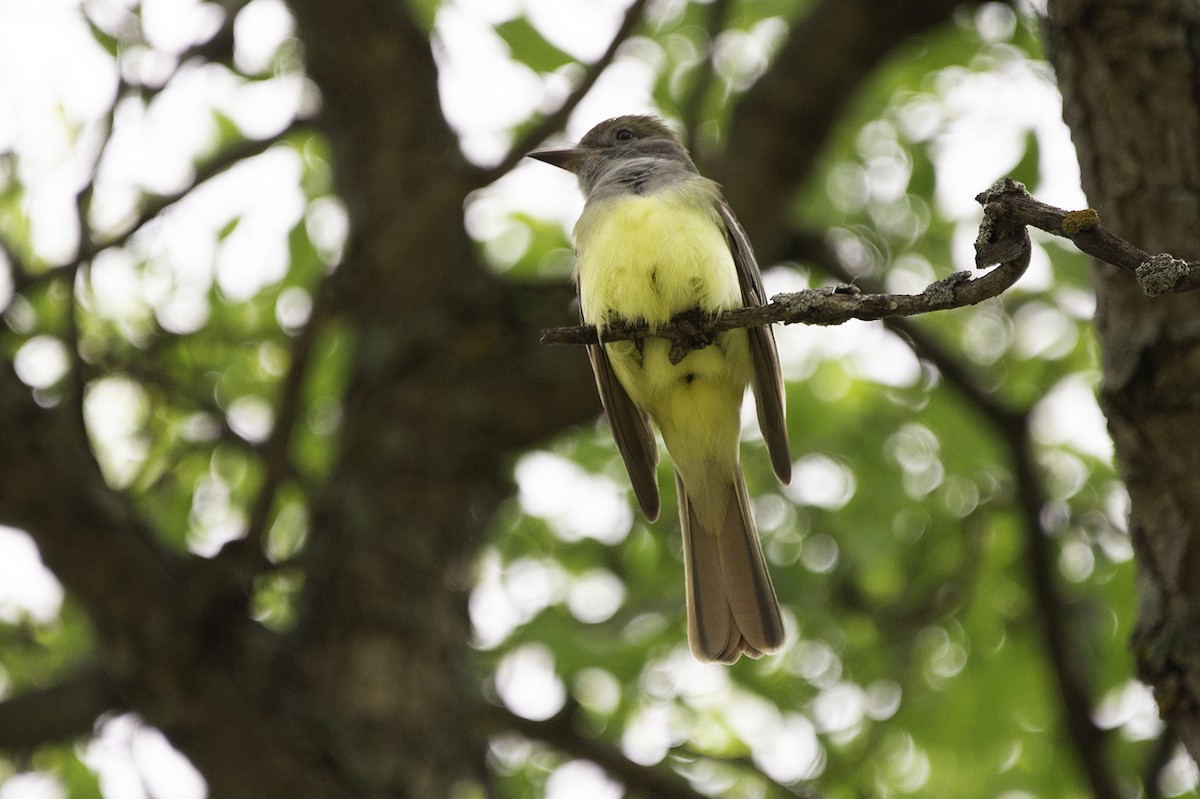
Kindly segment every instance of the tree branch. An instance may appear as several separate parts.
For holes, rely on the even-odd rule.
[[[1070,240],[1082,251],[1116,267],[1135,277],[1148,297],[1200,288],[1200,261],[1185,261],[1168,254],[1151,255],[1101,226],[1098,212],[1092,208],[1076,211],[1066,211],[1036,200],[1019,182],[1006,177],[975,198],[985,207],[985,226],[989,220],[1001,220],[1010,225],[1028,225]]]
[[[117,646],[123,656],[131,654],[127,648],[140,649],[169,612],[175,597],[178,560],[161,547],[153,532],[124,495],[108,486],[98,469],[88,443],[68,408],[40,408],[6,359],[0,358],[0,447],[0,522],[24,529],[33,538],[45,563],[88,611],[106,643]]]
[[[602,331],[591,325],[549,328],[542,331],[542,342],[548,344],[587,344],[637,339],[650,336],[665,338],[686,350],[697,348],[697,342],[727,330],[778,323],[795,324],[839,325],[852,319],[875,320],[895,316],[906,316],[973,305],[998,295],[1015,283],[1025,269],[1025,264],[1013,262],[1002,265],[980,278],[971,278],[969,272],[961,271],[932,284],[919,294],[863,294],[855,287],[847,284],[775,295],[766,305],[732,309],[699,323],[684,318],[653,329],[644,324],[622,324],[609,326]]]
[[[985,206],[985,215],[976,245],[978,264],[999,264],[994,270],[979,278],[972,278],[969,272],[961,271],[933,283],[919,294],[861,293],[854,285],[842,285],[777,295],[764,305],[732,309],[704,320],[695,320],[694,315],[652,328],[644,324],[613,324],[600,331],[589,325],[545,329],[541,341],[548,344],[586,344],[639,339],[650,335],[672,341],[672,361],[677,362],[689,351],[708,344],[715,334],[726,330],[778,323],[836,325],[852,319],[869,320],[906,316],[973,305],[1001,294],[1018,280],[1029,264],[1031,244],[1024,226],[1013,224],[1003,217],[994,217]]]
[[[1054,558],[1049,549],[1049,535],[1042,524],[1042,513],[1046,500],[1028,430],[1023,427],[1019,435],[1008,436],[1008,441],[1017,490],[1018,511],[1026,532],[1025,560],[1038,613],[1034,613],[1041,630],[1063,706],[1065,724],[1076,755],[1097,799],[1119,799],[1123,794],[1109,765],[1105,743],[1106,733],[1092,721],[1092,698],[1090,689],[1081,673],[1079,648],[1075,644],[1075,632],[1066,621],[1069,613],[1054,574]]]
[[[76,288],[71,287],[67,293],[65,314],[66,324],[65,346],[69,356],[70,364],[66,381],[66,400],[73,412],[81,434],[86,437],[86,422],[84,408],[88,366],[80,351],[79,303]],[[127,88],[125,77],[120,77],[113,101],[104,117],[99,141],[91,157],[88,181],[75,196],[74,207],[79,234],[79,253],[94,249],[94,232],[89,215],[98,169],[112,139],[116,109]],[[90,259],[77,256],[77,269],[82,269],[86,277]]]
[[[621,46],[632,34],[641,21],[649,0],[636,0],[628,8],[622,22],[605,52],[594,62],[587,67],[582,79],[571,91],[557,110],[541,119],[518,140],[500,162],[480,175],[478,185],[485,185],[492,182],[510,170],[533,149],[550,135],[563,127],[570,114],[591,89],[604,71],[614,60]]]
[[[36,273],[29,272],[27,267],[16,273],[14,291],[20,293],[40,284],[62,277],[73,276],[82,264],[89,261],[101,252],[111,248],[123,246],[140,230],[170,207],[180,201],[201,185],[244,160],[263,153],[289,136],[305,128],[308,123],[298,120],[276,135],[260,140],[245,140],[214,156],[196,168],[195,178],[189,185],[178,192],[168,195],[154,195],[149,197],[138,214],[122,232],[98,241],[81,241],[80,249],[73,260]]]
[[[683,127],[688,138],[686,143],[689,151],[697,155],[696,132],[702,117],[702,110],[715,76],[714,47],[717,38],[727,25],[732,4],[731,0],[713,0],[708,10],[708,17],[706,25],[709,41],[707,54],[697,66],[693,78],[693,83],[680,105]]]
[[[634,793],[641,792],[664,799],[707,799],[706,795],[694,789],[686,779],[668,768],[648,767],[631,761],[614,747],[579,733],[571,723],[569,709],[543,721],[529,720],[497,706],[489,706],[484,709],[486,723],[495,732],[513,731],[524,737],[545,743],[565,754],[584,759],[596,764]]]
[[[754,778],[763,782],[767,788],[767,795],[776,795],[790,799],[820,799],[820,796],[799,782],[790,785],[773,778],[754,763],[751,755],[720,757],[721,764],[730,765],[753,775]],[[704,759],[711,759],[712,756],[685,745],[672,748],[671,752],[687,760]]]
[[[292,343],[290,367],[281,385],[272,429],[262,448],[261,456],[264,469],[263,482],[251,508],[247,525],[246,541],[250,546],[249,556],[254,564],[265,565],[263,558],[267,529],[278,488],[290,472],[289,448],[301,409],[304,382],[318,335],[329,317],[330,306],[329,283],[325,282],[318,289],[310,317]]]
[[[713,335],[726,330],[779,323],[837,325],[853,319],[872,320],[906,316],[970,306],[999,295],[1013,285],[1029,264],[1030,246],[1027,225],[1071,240],[1082,250],[1135,276],[1149,296],[1200,288],[1200,261],[1186,262],[1167,254],[1152,256],[1100,226],[1098,213],[1092,209],[1068,212],[1034,199],[1021,183],[1006,177],[975,198],[985,209],[976,244],[976,268],[999,265],[984,277],[971,278],[969,271],[957,272],[928,286],[919,294],[862,293],[851,284],[776,295],[765,305],[727,310],[706,320],[682,319],[652,328],[644,324],[613,324],[600,331],[589,325],[543,329],[541,340],[547,344],[586,344],[638,339],[650,336],[665,338],[673,342],[672,358],[675,363],[689,351],[709,343]]]
[[[97,718],[105,712],[119,708],[121,703],[109,680],[100,670],[89,669],[80,672],[54,685],[16,695],[0,702],[0,750],[28,750],[40,745],[56,743],[91,734]]]

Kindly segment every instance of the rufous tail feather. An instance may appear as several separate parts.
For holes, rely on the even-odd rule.
[[[784,641],[784,629],[779,607],[750,509],[744,481],[737,470],[734,480],[715,488],[729,493],[724,501],[704,501],[704,507],[724,507],[720,520],[704,519],[696,512],[700,504],[689,499],[678,473],[676,480],[683,540],[687,594],[688,633],[691,649],[698,659],[733,663],[743,653],[755,658],[778,649]]]

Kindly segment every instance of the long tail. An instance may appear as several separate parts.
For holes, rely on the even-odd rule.
[[[745,484],[739,471],[734,480],[715,489],[729,492],[724,502],[703,502],[705,507],[724,507],[722,520],[707,519],[708,526],[703,525],[678,473],[676,479],[685,563],[689,643],[694,655],[701,660],[734,663],[742,653],[755,658],[778,649],[784,641],[784,630],[779,607],[751,513]]]

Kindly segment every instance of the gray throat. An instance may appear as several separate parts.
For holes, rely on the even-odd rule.
[[[591,175],[591,170],[580,174],[580,181],[588,201],[597,201],[630,194],[651,195],[676,187],[699,175],[690,164],[656,157],[642,157],[611,159],[597,165],[598,169]]]

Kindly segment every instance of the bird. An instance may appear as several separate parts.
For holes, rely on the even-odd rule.
[[[764,304],[765,296],[761,275],[747,236],[715,182],[701,175],[678,136],[659,117],[626,114],[598,123],[573,147],[533,151],[530,157],[574,173],[586,202],[574,230],[576,261],[574,276],[582,321],[600,331],[624,325],[646,325],[649,336],[586,345],[602,405],[641,508],[651,523],[659,517],[658,448],[650,421],[657,425],[674,467],[684,558],[689,647],[697,660],[733,663],[743,654],[755,658],[778,651],[786,640],[781,612],[757,532],[740,463],[740,409],[747,385],[753,385],[759,423],[775,474],[784,485],[790,481],[792,464],[785,415],[784,390],[774,337],[768,326],[726,330],[698,340],[681,354],[666,338],[651,335],[656,328],[691,320],[691,330],[701,330],[704,319],[730,309]]]

